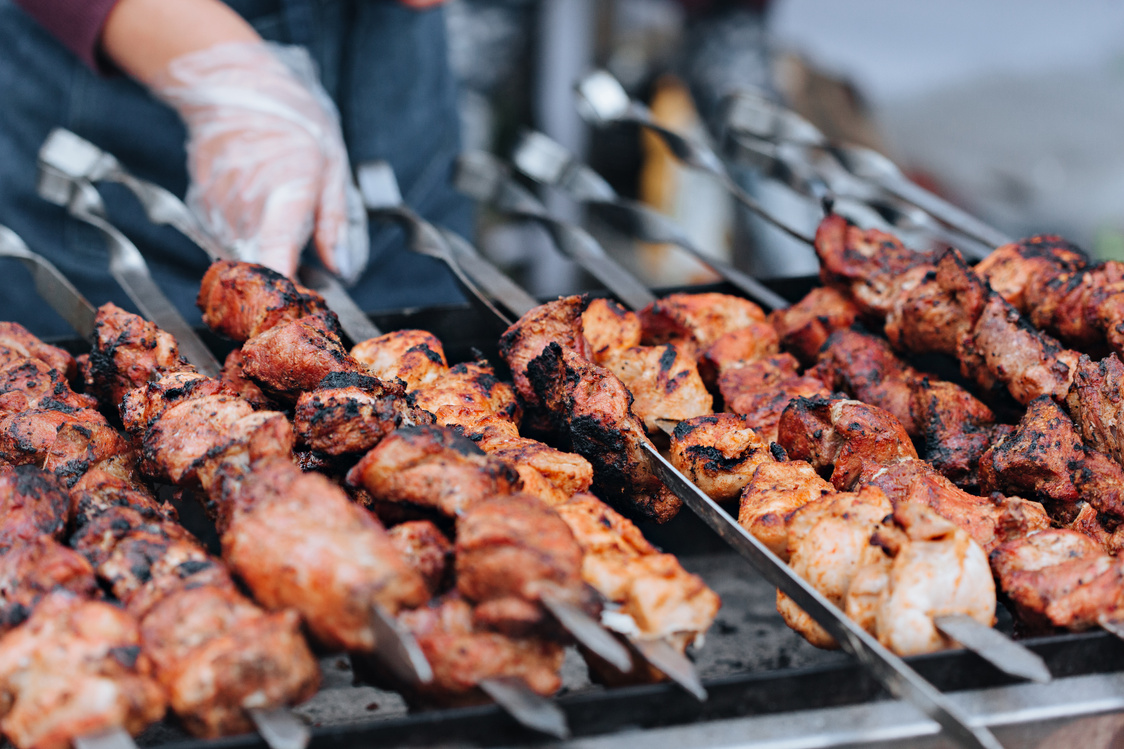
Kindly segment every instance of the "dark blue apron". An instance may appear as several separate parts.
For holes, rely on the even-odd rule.
[[[384,158],[395,168],[405,199],[428,219],[466,234],[471,228],[471,207],[449,184],[449,170],[459,146],[454,80],[448,66],[443,11],[419,12],[382,0],[227,0],[268,40],[305,46],[319,66],[323,83],[340,108],[343,130],[353,164]],[[184,130],[177,116],[125,76],[100,77],[85,67],[9,0],[0,0],[0,222],[20,234],[31,248],[54,261],[95,305],[110,301],[133,308],[108,273],[105,245],[98,234],[35,195],[36,153],[51,128],[65,126],[117,156],[131,170],[182,195],[186,192]],[[448,273],[437,262],[408,253],[400,231],[375,222],[371,226],[371,267],[351,292],[364,308],[375,310],[457,301],[461,297]],[[193,302],[208,259],[174,230],[150,226],[131,196],[113,185],[103,186],[111,220],[142,249],[158,282],[191,322],[200,321]],[[11,260],[0,260],[0,320],[16,320],[42,335],[72,335],[71,329],[38,299],[22,266]]]

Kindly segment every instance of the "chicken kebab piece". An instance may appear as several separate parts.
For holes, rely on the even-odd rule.
[[[64,487],[54,476],[34,466],[0,467],[0,731],[19,749],[67,749],[78,739],[121,731],[134,735],[163,716],[167,700],[142,641],[141,627],[131,614],[103,600],[92,567],[80,554],[60,543],[67,526],[71,500]]]
[[[179,525],[171,508],[158,502],[136,476],[131,445],[91,410],[83,422],[64,423],[38,463],[73,486],[60,521],[65,528],[68,520],[78,528],[71,542],[140,625],[141,642],[173,709],[192,734],[210,737],[242,732],[254,727],[253,710],[269,710],[302,701],[313,694],[319,682],[319,670],[300,632],[299,619],[291,610],[269,614],[243,597],[223,565],[208,555],[196,539]],[[139,350],[146,347],[164,362],[178,362],[175,344],[162,332],[109,305],[98,314],[98,336],[120,343],[120,361],[128,361],[133,375],[140,370]],[[129,344],[127,331],[141,331],[142,343]],[[93,357],[97,367],[113,361],[113,357]],[[57,398],[68,400],[67,391],[59,389]]]
[[[630,521],[587,492],[594,476],[591,464],[580,456],[555,450],[540,442],[520,436],[516,422],[518,410],[512,389],[484,371],[473,375],[456,367],[441,373],[445,356],[438,339],[418,331],[401,331],[358,345],[352,350],[376,375],[407,380],[411,398],[434,413],[438,423],[452,428],[469,439],[492,459],[483,465],[505,464],[522,481],[522,489],[550,505],[565,520],[583,550],[582,577],[612,605],[603,618],[629,634],[633,642],[667,643],[680,652],[709,627],[719,607],[719,599],[697,576],[687,573],[673,555],[659,553]],[[598,677],[615,683],[623,680],[617,670],[588,653]],[[463,462],[462,453],[446,450],[443,458],[433,449],[431,459],[435,464]],[[452,490],[453,502],[438,500],[445,515],[464,504],[464,496]],[[661,678],[659,674],[633,666],[633,678]],[[490,467],[481,473],[500,487],[511,482],[494,480],[500,469]],[[410,495],[381,484],[378,489],[412,502]],[[477,485],[480,474],[460,478],[458,486]],[[393,442],[377,451],[389,450]]]

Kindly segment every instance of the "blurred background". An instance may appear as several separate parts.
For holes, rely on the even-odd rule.
[[[683,223],[703,249],[766,277],[812,274],[817,268],[812,251],[740,211],[708,177],[682,170],[659,145],[629,126],[590,130],[574,110],[573,81],[596,67],[606,67],[668,127],[717,143],[719,103],[728,94],[749,89],[767,94],[799,112],[831,137],[873,147],[892,158],[917,181],[1011,235],[1060,233],[1099,258],[1124,258],[1124,4],[1098,0],[1059,3],[1046,0],[945,0],[939,3],[884,0],[761,0],[753,3],[694,0],[453,0],[448,13],[454,65],[462,81],[461,111],[466,145],[507,156],[521,128],[541,129],[592,165],[622,194],[646,201]],[[484,214],[478,228],[482,249],[540,295],[585,288],[589,281],[553,253],[545,237],[532,227],[508,224]],[[594,223],[585,223],[612,252],[651,282],[668,286],[706,281],[706,270],[683,253],[665,247],[635,246]],[[819,206],[747,168],[739,168],[739,180],[773,212],[814,228]],[[555,212],[584,221],[578,207],[550,191],[542,194]]]

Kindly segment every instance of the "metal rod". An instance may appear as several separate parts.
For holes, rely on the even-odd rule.
[[[560,251],[592,274],[626,305],[641,309],[657,300],[651,290],[608,256],[596,240],[583,229],[559,220],[550,215],[540,201],[527,190],[513,181],[506,167],[493,155],[482,152],[467,152],[458,157],[454,179],[457,188],[474,199],[494,205],[498,210],[521,219],[539,223],[548,231]]]
[[[1012,640],[992,627],[963,614],[935,616],[934,623],[941,632],[986,660],[1004,673],[1040,683],[1049,683],[1053,677],[1042,658],[1024,646]]]
[[[277,707],[275,708],[251,708],[246,711],[261,737],[271,749],[306,749],[311,737],[311,733],[308,727],[294,715],[288,707]]]
[[[675,244],[709,267],[751,299],[770,309],[781,309],[789,306],[786,300],[751,276],[726,263],[703,252],[675,222],[644,204],[623,198],[598,174],[588,166],[580,162],[560,145],[541,133],[529,132],[522,136],[513,153],[512,162],[520,172],[541,183],[556,187],[592,208],[598,217],[622,233],[645,242]]]
[[[512,677],[498,677],[481,680],[477,686],[483,691],[519,723],[535,731],[560,739],[567,739],[571,734],[565,714],[557,705],[536,693],[521,679]]]
[[[369,620],[375,633],[376,645],[374,657],[401,681],[411,684],[424,684],[433,681],[432,668],[412,633],[404,627],[387,611],[380,605],[376,604],[371,607]]]
[[[21,261],[32,275],[37,293],[65,320],[70,324],[81,337],[88,339],[93,335],[95,328],[96,310],[55,266],[37,253],[32,252],[18,235],[8,228],[0,225],[0,255]]]
[[[598,622],[577,607],[553,593],[548,591],[541,596],[541,601],[545,608],[551,613],[561,626],[565,629],[582,645],[623,673],[629,672],[632,667],[632,659],[627,649]]]
[[[652,639],[632,638],[629,642],[649,664],[653,665],[700,702],[706,701],[708,694],[692,662],[663,638]]]
[[[787,595],[833,637],[843,649],[855,656],[892,695],[909,702],[939,723],[961,746],[998,749],[1002,746],[985,727],[971,725],[966,716],[943,695],[901,660],[858,626],[743,528],[713,500],[688,480],[649,443],[644,442],[653,470],[660,480],[727,543],[747,560],[768,581]]]

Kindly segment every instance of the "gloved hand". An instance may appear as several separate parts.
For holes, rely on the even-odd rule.
[[[369,251],[365,211],[351,176],[336,109],[316,78],[308,54],[301,48],[251,42],[222,44],[177,57],[150,84],[152,91],[178,112],[187,125],[189,186],[187,202],[206,227],[241,259],[261,263],[292,277],[298,265],[300,253],[311,235],[323,265],[346,280],[355,281],[366,266]]]

